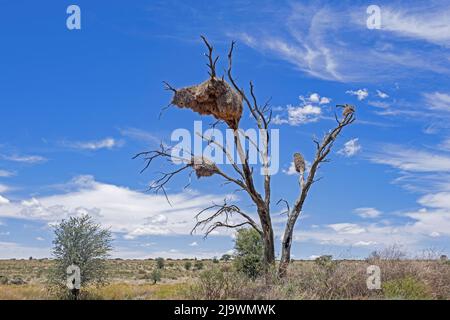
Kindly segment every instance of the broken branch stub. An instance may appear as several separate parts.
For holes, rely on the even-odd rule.
[[[242,101],[242,96],[237,92],[223,79],[213,77],[200,84],[175,90],[174,91],[174,95],[171,103],[180,108],[188,108],[202,115],[211,115],[218,119],[227,123],[230,128],[236,130],[242,115],[243,110]]]
[[[306,166],[305,160],[304,160],[303,156],[299,153],[295,153],[294,156],[294,162],[295,170],[299,173],[303,174],[305,172]]]

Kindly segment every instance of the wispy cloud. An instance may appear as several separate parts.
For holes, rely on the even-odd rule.
[[[89,150],[94,151],[102,149],[111,149],[123,146],[124,142],[120,140],[119,141],[113,138],[108,137],[108,138],[97,140],[81,142],[65,142],[64,144],[72,148],[83,150]]]
[[[44,157],[35,155],[20,155],[14,154],[16,155],[2,155],[1,157],[6,160],[16,162],[32,164],[42,163],[47,161],[48,160]]]
[[[363,218],[376,218],[380,216],[381,214],[382,213],[378,210],[374,208],[370,207],[363,207],[359,208],[356,208],[354,211],[356,214]]]
[[[135,128],[124,128],[126,129],[121,129],[119,130],[121,134],[122,135],[131,139],[141,141],[150,144],[158,144],[160,143],[160,139],[159,139],[153,134],[147,131],[141,129]]]
[[[422,40],[439,45],[450,46],[450,19],[449,21],[450,11],[447,5],[442,7],[426,8],[422,9],[417,7],[413,10],[395,8],[383,7],[382,12],[382,29],[393,33],[398,36],[414,39]]]
[[[450,113],[450,94],[439,92],[434,92],[432,93],[424,93],[424,97],[428,108],[441,111],[445,111]]]
[[[402,170],[417,172],[450,172],[450,155],[434,152],[419,150],[398,145],[385,145],[382,150],[369,156],[370,160],[376,163],[389,165]]]
[[[388,6],[382,6],[382,30],[368,30],[366,24],[366,6],[345,6],[334,4],[312,3],[306,4],[297,2],[285,10],[278,10],[274,18],[279,28],[273,29],[264,24],[256,23],[246,26],[246,32],[236,32],[229,35],[233,38],[237,38],[253,48],[263,53],[288,62],[301,71],[312,77],[343,82],[376,82],[398,78],[406,79],[409,71],[416,70],[442,74],[450,74],[449,62],[439,48],[425,48],[421,46],[411,46],[401,39],[407,36],[413,40],[426,40],[436,44],[448,45],[449,33],[448,8],[440,8],[429,5],[415,12],[408,12],[403,8]],[[371,45],[366,45],[369,37]]]
[[[15,173],[10,171],[4,170],[0,170],[0,177],[6,178],[7,177],[11,177],[15,175]]]

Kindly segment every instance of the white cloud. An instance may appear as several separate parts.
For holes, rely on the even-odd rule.
[[[331,101],[331,99],[326,97],[321,97],[320,102],[319,100],[319,104],[329,104]]]
[[[6,156],[8,155],[4,155],[1,157],[5,159],[5,160],[17,162],[32,164],[40,163],[48,161],[47,160],[47,159],[41,156],[33,155],[12,155]]]
[[[36,237],[35,239],[38,241],[45,241],[45,239],[41,237]]]
[[[115,147],[119,147],[123,145],[123,141],[116,141],[115,139],[111,138],[105,138],[105,139],[93,141],[67,143],[69,146],[78,149],[87,150],[91,150],[93,151],[103,149],[111,149]]]
[[[383,99],[389,98],[389,95],[386,93],[379,90],[376,90],[377,94],[377,96]]]
[[[296,170],[295,166],[294,161],[292,161],[288,169],[284,169],[281,171],[287,175],[299,175],[299,174]],[[306,170],[309,170],[310,166],[311,168],[311,163],[309,161],[305,160],[306,166]]]
[[[440,233],[434,231],[429,234],[431,236],[429,237],[437,238],[435,237],[440,237]]]
[[[288,120],[289,124],[294,126],[311,122],[316,122],[321,114],[321,108],[319,107],[308,104],[300,107],[288,106]]]
[[[363,218],[375,218],[380,216],[381,214],[382,213],[378,210],[374,208],[368,207],[364,207],[360,208],[357,208],[354,210],[356,214]]]
[[[346,91],[346,93],[352,95],[356,96],[359,101],[361,101],[368,97],[369,94],[367,89],[363,88],[365,89],[359,89],[355,91],[351,90]]]
[[[343,148],[338,151],[338,153],[347,157],[351,157],[355,155],[361,151],[361,147],[358,141],[360,139],[356,138],[355,138],[350,140],[345,143]]]
[[[375,241],[358,241],[353,244],[353,245],[357,247],[372,246],[376,245],[378,243]]]
[[[10,171],[2,170],[0,170],[0,177],[4,177],[3,178],[14,176],[14,173]]]
[[[315,93],[314,93],[310,95],[309,100],[314,103],[318,103],[320,102],[320,98],[319,94]]]
[[[317,104],[321,105],[323,104],[327,104],[331,102],[331,99],[327,97],[323,96],[322,96],[318,93],[313,93],[308,96],[310,97],[305,97],[301,95],[299,97],[300,100],[302,101],[303,105],[312,104]]]
[[[2,205],[9,204],[10,202],[8,199],[0,195],[0,205]]]
[[[287,170],[283,169],[283,172],[288,175],[298,175],[298,172],[296,170],[294,161],[293,160],[290,164],[289,168]]]
[[[3,205],[0,216],[43,221],[50,223],[75,215],[90,214],[106,227],[110,227],[113,232],[122,233],[129,239],[147,235],[188,235],[195,223],[194,217],[198,212],[214,203],[221,203],[225,197],[235,199],[235,196],[202,194],[189,190],[179,193],[168,194],[172,205],[167,203],[164,195],[149,194],[128,189],[129,188],[98,182],[88,175],[74,179],[69,185],[74,189],[65,193],[30,199]],[[229,234],[228,230],[220,230],[221,234]]]
[[[198,243],[194,241],[195,242],[190,243],[189,246],[195,247],[193,246],[198,246]]]
[[[11,190],[11,188],[6,185],[2,184],[0,184],[0,193],[5,193]]]

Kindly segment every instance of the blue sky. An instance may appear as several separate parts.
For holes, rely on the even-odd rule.
[[[198,35],[205,34],[224,58],[231,40],[236,40],[234,74],[242,87],[253,79],[259,100],[270,99],[276,115],[273,128],[280,130],[280,172],[273,177],[273,199],[283,198],[292,202],[298,194],[297,177],[289,171],[294,152],[301,151],[310,162],[314,153],[313,135],[321,136],[334,125],[332,118],[334,104],[351,103],[357,107],[357,122],[342,134],[331,155],[332,160],[320,169],[321,180],[314,186],[296,229],[293,251],[294,258],[308,258],[323,254],[362,258],[374,250],[397,243],[414,256],[428,249],[448,254],[450,233],[450,21],[450,10],[446,1],[409,2],[328,1],[229,1],[225,2],[199,1],[79,1],[50,2],[12,1],[2,3],[0,13],[0,71],[0,258],[49,257],[52,238],[52,224],[71,215],[88,213],[114,232],[115,255],[125,258],[166,257],[217,257],[233,248],[233,233],[223,231],[204,240],[201,234],[189,235],[198,211],[231,195],[233,188],[221,185],[221,179],[195,180],[186,191],[187,175],[176,177],[167,189],[173,205],[168,205],[163,196],[146,192],[147,187],[164,166],[160,162],[141,175],[142,161],[130,159],[135,153],[157,147],[161,141],[169,143],[172,131],[181,127],[193,132],[194,120],[202,120],[206,127],[213,119],[170,107],[159,120],[160,109],[170,102],[170,93],[163,90],[163,79],[178,87],[199,83],[207,78],[203,45]],[[66,9],[71,3],[81,7],[81,30],[68,30]],[[381,29],[368,29],[366,9],[373,3],[381,9]],[[272,211],[277,239],[282,235],[285,217],[274,201]],[[239,194],[232,199],[251,215],[254,211],[245,195]],[[246,114],[241,123],[245,130],[253,126]],[[223,71],[227,62],[220,58],[218,70]]]

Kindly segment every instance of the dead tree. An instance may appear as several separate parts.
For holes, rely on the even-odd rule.
[[[165,189],[166,184],[176,175],[186,170],[196,173],[197,177],[209,177],[213,175],[220,176],[228,184],[233,184],[246,193],[256,208],[257,215],[259,221],[255,221],[252,217],[244,212],[236,204],[228,204],[226,200],[221,204],[215,204],[203,210],[196,215],[197,222],[192,231],[203,230],[206,237],[213,231],[219,228],[238,228],[249,225],[262,235],[264,246],[264,264],[266,269],[275,264],[275,255],[274,234],[271,219],[271,179],[269,163],[270,140],[269,129],[272,117],[272,110],[268,102],[260,104],[256,98],[253,82],[249,83],[249,93],[238,86],[232,74],[234,42],[232,42],[228,55],[228,68],[226,72],[230,85],[224,80],[224,76],[217,78],[216,65],[219,57],[213,57],[213,48],[209,43],[206,38],[201,36],[208,50],[206,56],[208,60],[209,79],[199,85],[178,89],[165,82],[166,88],[174,93],[171,104],[183,108],[188,108],[201,114],[211,115],[223,122],[234,132],[234,147],[237,152],[240,162],[236,162],[226,148],[213,139],[201,135],[202,139],[223,151],[230,163],[233,174],[229,174],[212,161],[201,156],[191,154],[187,157],[176,159],[182,164],[174,170],[164,173],[150,185],[149,189],[158,192],[163,192],[169,202]],[[283,247],[281,275],[283,275],[290,258],[290,252],[293,229],[299,215],[320,163],[325,162],[334,141],[340,133],[342,129],[354,120],[353,111],[340,120],[336,117],[339,125],[327,135],[321,143],[316,142],[319,148],[305,184],[303,180],[304,168],[300,171],[302,192],[289,214]],[[239,124],[244,107],[248,110],[262,136],[262,142],[261,147],[257,147],[258,153],[262,161],[264,180],[262,193],[258,191],[254,182],[254,168],[249,165],[249,150],[244,148],[241,142]],[[143,158],[145,162],[144,171],[148,168],[155,159],[174,160],[171,153],[172,149],[162,144],[159,149],[137,154],[134,158]],[[233,222],[233,216],[238,216],[241,222]],[[244,137],[255,146],[255,142],[248,137]]]
[[[305,180],[305,166],[303,158],[300,154],[296,153],[294,159],[296,170],[299,174],[299,181],[300,193],[292,208],[287,207],[288,216],[283,237],[281,258],[279,268],[279,276],[285,276],[290,260],[291,247],[295,225],[302,211],[303,206],[312,185],[320,179],[315,179],[318,168],[321,164],[329,161],[328,156],[336,139],[344,128],[354,122],[354,109],[351,105],[339,106],[343,108],[343,114],[341,120],[335,115],[337,126],[327,134],[324,137],[321,142],[315,139],[316,151],[315,157],[312,163],[307,176]]]

